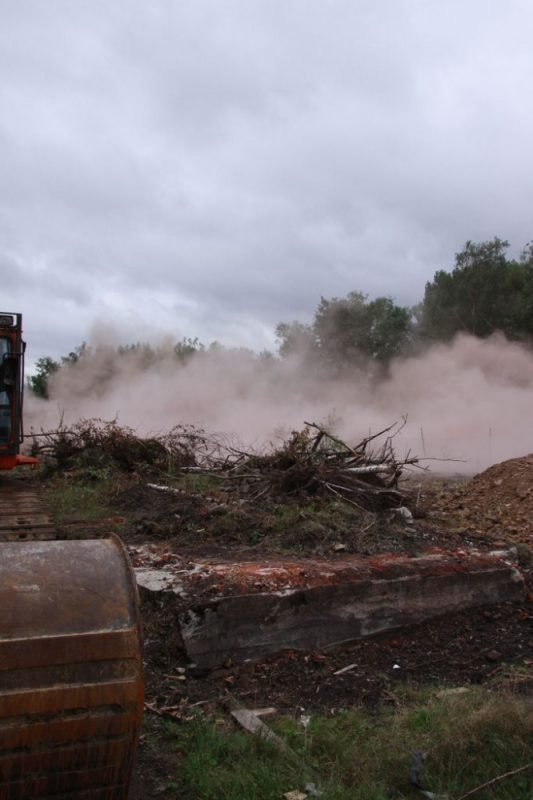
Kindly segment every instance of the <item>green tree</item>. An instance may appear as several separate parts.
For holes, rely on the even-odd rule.
[[[312,327],[294,320],[292,323],[279,323],[276,327],[276,336],[278,343],[278,348],[279,354],[283,357],[287,357],[291,355],[296,355],[305,356],[315,351],[317,345],[314,333]]]
[[[422,337],[446,342],[458,332],[463,331],[479,337],[485,337],[499,330],[512,339],[523,339],[533,336],[533,250],[530,244],[525,248],[519,260],[510,260],[505,256],[509,243],[498,238],[481,243],[467,242],[463,250],[456,255],[454,268],[451,273],[444,270],[437,271],[432,282],[426,283],[424,299],[419,311],[419,331]]]
[[[370,359],[385,365],[394,357],[400,355],[409,341],[411,333],[411,313],[409,309],[397,306],[390,297],[379,297],[371,301],[361,292],[353,291],[344,298],[321,299],[314,318],[313,329],[319,350],[323,359],[335,367],[358,364],[363,360]]]
[[[176,343],[174,349],[174,353],[178,361],[183,364],[187,363],[192,356],[205,351],[205,345],[196,338],[184,337],[181,341]]]
[[[37,360],[35,367],[35,373],[27,378],[27,382],[30,389],[33,393],[39,397],[47,399],[49,397],[48,390],[48,383],[50,376],[57,372],[60,367],[60,363],[47,356]]]
[[[76,347],[66,356],[61,356],[61,366],[70,366],[76,364],[80,359],[89,355],[92,353],[92,347],[87,346],[86,342],[82,342],[82,344]]]

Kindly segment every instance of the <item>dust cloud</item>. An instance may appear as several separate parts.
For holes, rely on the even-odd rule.
[[[307,356],[282,360],[254,356],[250,352],[219,349],[199,353],[184,364],[177,363],[170,345],[161,344],[154,359],[139,351],[117,356],[115,351],[98,345],[73,366],[60,370],[50,381],[50,400],[44,401],[28,394],[26,405],[26,430],[54,429],[62,416],[66,425],[83,418],[117,419],[120,424],[131,426],[141,435],[164,432],[179,423],[189,423],[211,431],[235,434],[246,446],[260,448],[311,421],[324,424],[352,443],[407,416],[406,424],[394,441],[399,457],[407,452],[431,459],[459,459],[451,462],[427,461],[433,471],[474,473],[493,463],[533,451],[533,353],[522,346],[497,335],[485,340],[459,335],[451,344],[434,346],[421,355],[394,361],[386,378],[371,379],[363,372],[349,378],[326,379]]]

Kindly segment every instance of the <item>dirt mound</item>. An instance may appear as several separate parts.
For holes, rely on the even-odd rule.
[[[451,514],[459,516],[461,523],[468,531],[487,535],[493,538],[510,539],[515,542],[520,542],[533,546],[533,453],[523,457],[510,460],[494,465],[475,477],[461,488],[443,495],[439,503],[440,507]]]

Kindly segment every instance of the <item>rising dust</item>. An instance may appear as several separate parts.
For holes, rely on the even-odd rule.
[[[62,370],[51,379],[49,402],[28,395],[26,409],[26,431],[55,428],[62,415],[66,424],[88,417],[116,418],[120,424],[132,426],[141,435],[166,431],[178,423],[190,423],[212,431],[236,434],[247,447],[261,447],[303,426],[304,420],[330,425],[345,440],[356,441],[407,416],[407,423],[394,441],[399,458],[410,452],[433,459],[463,459],[449,462],[427,461],[433,471],[474,473],[502,460],[533,452],[533,353],[499,335],[483,340],[460,334],[450,345],[436,345],[420,356],[394,361],[387,377],[372,381],[360,371],[355,378],[324,379],[307,355],[281,360],[256,357],[246,351],[217,350],[200,353],[184,365],[177,363],[168,344],[158,347],[158,358],[150,363],[142,354],[132,353],[117,357],[113,350],[100,346],[74,366]]]

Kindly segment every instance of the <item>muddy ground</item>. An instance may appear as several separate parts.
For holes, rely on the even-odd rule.
[[[118,510],[128,518],[122,534],[132,546],[149,542],[164,555],[174,551],[191,558],[206,555],[253,557],[275,553],[303,553],[334,557],[339,551],[369,554],[392,551],[415,555],[429,547],[453,548],[468,545],[484,548],[519,543],[519,559],[529,590],[523,601],[482,608],[437,619],[415,627],[321,652],[287,652],[261,662],[234,666],[229,662],[217,670],[198,669],[187,662],[179,639],[175,608],[167,605],[165,599],[143,598],[147,705],[170,719],[186,721],[194,709],[221,712],[232,698],[249,708],[273,706],[281,713],[297,715],[314,711],[329,714],[359,703],[373,710],[383,704],[396,704],[395,685],[408,682],[415,686],[450,685],[521,680],[508,671],[513,664],[533,665],[533,595],[531,546],[533,542],[533,456],[495,467],[475,479],[416,477],[407,486],[414,518],[408,524],[390,511],[373,514],[316,498],[300,500],[281,506],[270,500],[261,505],[228,500],[212,488],[169,495],[139,484],[127,488],[119,495]],[[173,767],[163,749],[156,759],[151,741],[159,736],[163,718],[147,713],[136,773],[137,798],[172,797],[172,790],[166,789]],[[529,679],[521,681],[520,690],[531,691]]]
[[[103,535],[113,529],[121,535],[136,562],[140,549],[148,544],[153,564],[213,556],[235,560],[304,555],[331,560],[350,553],[371,556],[385,552],[416,556],[429,548],[454,549],[465,547],[484,549],[513,545],[528,588],[523,600],[449,615],[418,626],[321,652],[286,652],[263,661],[236,666],[229,661],[215,670],[200,669],[187,662],[178,633],[177,609],[161,596],[141,598],[144,629],[147,709],[135,777],[135,800],[177,797],[170,785],[178,766],[164,727],[168,720],[185,722],[197,710],[227,714],[227,704],[236,701],[249,708],[274,707],[279,713],[299,715],[315,711],[327,714],[361,703],[370,710],[397,702],[395,688],[406,681],[414,686],[517,682],[519,691],[531,691],[530,677],[518,677],[512,665],[524,663],[531,676],[533,664],[533,455],[499,464],[473,478],[428,475],[415,469],[393,487],[395,508],[390,507],[389,489],[372,493],[368,504],[350,489],[342,498],[315,479],[323,465],[309,477],[309,439],[304,439],[304,454],[284,465],[287,455],[295,456],[293,446],[261,461],[260,481],[246,481],[238,471],[215,476],[184,465],[171,479],[164,464],[118,462],[107,439],[62,461],[56,453],[58,471],[45,479],[51,493],[56,480],[59,499],[78,487],[90,495],[95,485],[97,510],[104,502],[111,515],[103,519],[97,512],[89,524],[76,513],[58,516],[63,535]],[[117,452],[138,455],[138,440],[112,428],[112,444]],[[257,478],[257,459],[247,460],[246,471]],[[150,487],[149,483],[169,486],[171,491]],[[375,491],[373,476],[366,478]]]

